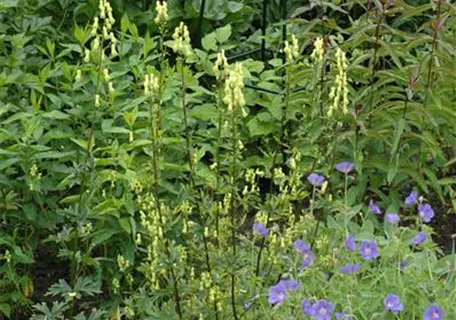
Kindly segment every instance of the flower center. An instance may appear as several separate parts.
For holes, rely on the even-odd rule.
[[[328,311],[324,308],[320,308],[319,313],[321,315],[325,315],[327,312]]]

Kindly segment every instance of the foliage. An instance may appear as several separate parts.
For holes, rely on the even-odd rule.
[[[299,0],[288,3],[288,24],[280,24],[280,4],[272,0],[266,39],[268,50],[264,61],[246,58],[241,62],[229,56],[257,47],[261,32],[250,23],[261,21],[261,2],[208,1],[202,29],[204,36],[199,42],[199,1],[169,1],[166,13],[154,3],[114,1],[31,1],[7,0],[0,3],[0,270],[0,314],[10,317],[29,314],[34,319],[104,319],[108,318],[171,319],[290,319],[302,316],[301,299],[332,301],[338,312],[344,311],[360,319],[395,318],[382,304],[388,292],[399,296],[405,310],[396,316],[406,319],[420,319],[430,303],[436,303],[450,320],[454,315],[454,249],[446,256],[429,238],[433,230],[421,220],[426,202],[435,209],[435,221],[454,220],[456,169],[456,6],[446,1],[367,1],[312,2],[304,7]],[[67,266],[59,278],[37,278],[45,260],[60,260]],[[286,289],[284,302],[271,305],[271,290],[281,290],[279,279],[293,279],[301,283],[299,290]],[[364,261],[358,244],[371,240],[378,244],[380,257]],[[383,214],[400,213],[400,226],[386,222],[367,205],[371,199],[379,203]],[[413,207],[404,205],[403,199],[413,188],[423,195]],[[349,234],[356,237],[357,252],[349,251],[343,244]],[[343,275],[342,266],[359,262],[359,271],[352,275]],[[311,251],[292,248],[298,238],[309,244]],[[418,229],[427,233],[425,244],[415,242]],[[308,176],[315,171],[323,176],[324,184]],[[346,160],[345,169],[335,165]]]

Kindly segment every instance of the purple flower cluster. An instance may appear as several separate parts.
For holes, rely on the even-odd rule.
[[[422,220],[423,222],[428,223],[433,219],[434,215],[435,214],[433,209],[430,204],[422,202],[418,206],[418,214]],[[412,191],[406,198],[404,202],[404,203],[406,207],[410,207],[416,204],[421,201],[418,196],[418,192],[414,191]]]
[[[268,302],[275,305],[281,305],[285,300],[287,296],[289,291],[293,291],[298,290],[300,286],[299,285],[295,280],[291,279],[287,279],[285,280],[281,280],[275,285],[269,288],[269,291]]]
[[[321,299],[312,304],[308,299],[304,299],[301,304],[302,312],[307,316],[315,320],[331,320],[334,314],[336,320],[354,320],[353,316],[349,315],[345,312],[335,312],[335,305],[329,300]],[[297,291],[301,286],[293,279],[283,279],[269,288],[268,302],[276,306],[280,306],[286,299],[290,291]],[[302,271],[312,263],[314,257],[311,246],[300,239],[297,239],[292,246],[300,254],[305,256],[301,268]],[[378,244],[374,241],[361,241],[359,251],[364,260],[372,260],[378,257],[379,253]],[[384,299],[383,303],[386,310],[395,314],[404,310],[404,306],[398,296],[390,292]],[[443,320],[444,312],[442,308],[435,304],[430,304],[423,314],[423,320]],[[349,263],[340,268],[341,273],[348,275],[358,272],[360,269],[360,264],[356,263]],[[356,247],[355,237],[349,233],[345,240],[345,246],[348,251],[356,251]],[[413,245],[418,245],[424,242],[427,238],[427,234],[421,230],[412,240]],[[399,222],[398,216],[395,212],[387,215],[386,220],[390,223],[395,224]],[[401,270],[408,266],[408,262],[404,259],[398,266]],[[263,227],[267,231],[264,225],[258,223],[259,227],[253,227],[258,229],[259,234]]]

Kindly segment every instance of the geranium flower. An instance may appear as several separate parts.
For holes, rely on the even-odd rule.
[[[257,222],[253,224],[253,230],[257,232],[261,237],[267,237],[269,233],[269,230],[265,227],[263,223]]]
[[[344,161],[339,163],[335,165],[336,170],[342,173],[347,174],[351,172],[354,168],[354,164],[350,162],[346,161]]]
[[[418,213],[421,218],[424,222],[429,223],[432,219],[434,216],[434,211],[430,205],[426,203],[425,203],[418,205]]]
[[[430,305],[429,305],[425,312],[424,311],[423,318],[425,320],[442,320],[444,316],[444,312],[443,311],[438,305],[432,304]]]
[[[316,173],[312,173],[308,176],[307,180],[310,181],[308,182],[314,186],[321,186],[325,181],[325,177]]]
[[[400,300],[398,296],[390,293],[390,294],[387,295],[384,300],[384,305],[387,310],[391,312],[399,312],[403,310],[403,305]]]
[[[378,247],[376,243],[375,242],[367,241],[362,241],[361,243],[360,250],[359,250],[362,256],[365,260],[370,260],[375,259],[378,255]]]

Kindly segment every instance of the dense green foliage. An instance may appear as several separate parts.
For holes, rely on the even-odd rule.
[[[238,58],[229,58],[261,46],[262,1],[207,1],[201,27],[198,22],[200,1],[169,1],[167,13],[149,1],[35,0],[0,0],[0,318],[65,319],[291,319],[307,317],[301,311],[301,299],[326,299],[358,319],[420,319],[431,302],[445,310],[445,319],[456,318],[456,257],[451,235],[456,229],[456,6],[448,1],[314,1],[305,5],[300,1],[287,1],[287,19],[282,22],[280,1],[269,1],[265,57],[258,53]],[[301,285],[281,306],[268,303],[268,289],[282,279],[295,278]],[[379,258],[364,261],[359,253],[344,249],[344,241],[352,233],[359,242],[374,241],[379,245]],[[421,207],[404,205],[404,199],[413,189],[420,193],[419,204],[431,203],[436,216],[429,226],[420,219]],[[301,271],[302,254],[292,248],[298,238],[312,245],[313,263]],[[405,311],[395,315],[385,310],[383,300],[389,292],[400,296]],[[418,230],[434,235],[441,247],[428,239],[422,244],[412,244]],[[360,271],[355,275],[340,274],[342,265],[360,262]],[[344,175],[334,168],[343,161],[353,162],[356,170]],[[253,222],[264,224],[270,232],[265,238],[252,231]],[[400,224],[384,223],[383,213],[400,213]],[[327,181],[322,185],[306,180],[311,172],[320,172]],[[372,213],[368,205],[372,198],[382,209],[382,215]],[[405,259],[410,265],[403,270],[397,266]]]

